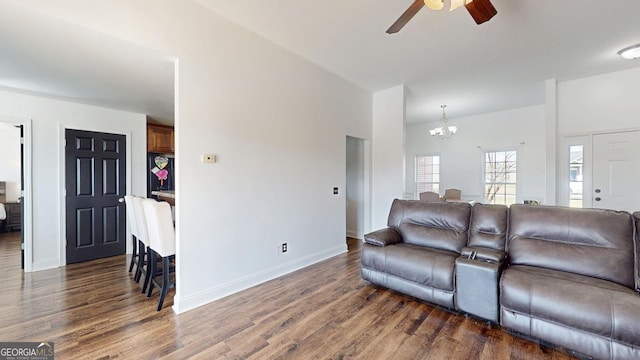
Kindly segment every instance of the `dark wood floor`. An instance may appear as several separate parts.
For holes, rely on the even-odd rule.
[[[440,310],[387,290],[371,286],[359,276],[359,243],[350,243],[350,252],[180,315],[174,314],[171,308],[173,292],[169,296],[162,311],[156,312],[157,295],[149,299],[139,293],[139,286],[133,282],[126,268],[128,258],[124,256],[71,265],[62,268],[27,274],[20,273],[19,238],[15,235],[0,234],[0,277],[3,283],[0,299],[0,341],[54,341],[56,359],[107,359],[112,358],[129,359],[186,358],[209,359],[489,359],[571,359],[569,355],[511,335],[497,327],[465,316]]]

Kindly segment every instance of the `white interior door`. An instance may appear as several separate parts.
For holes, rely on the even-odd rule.
[[[635,211],[640,210],[640,190],[638,186],[640,175],[640,131],[632,131],[628,132],[593,135],[593,182],[592,191],[593,207],[618,210]]]

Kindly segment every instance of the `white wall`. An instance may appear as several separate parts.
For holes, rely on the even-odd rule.
[[[483,201],[483,152],[488,150],[511,149],[518,149],[518,200],[529,199],[544,200],[545,192],[545,121],[544,106],[540,105],[462,118],[449,119],[450,124],[458,126],[458,132],[450,139],[441,139],[430,136],[428,130],[440,125],[436,122],[407,125],[407,142],[406,191],[412,193],[415,199],[415,155],[440,155],[440,187],[442,194],[446,188],[462,189],[462,198]]]
[[[558,135],[594,133],[618,130],[640,129],[640,101],[637,100],[640,93],[640,67],[632,69],[569,81],[559,82],[557,86],[558,102]]]
[[[346,142],[346,224],[346,232],[347,236],[355,238],[362,239],[365,232],[364,222],[365,218],[365,155],[364,140],[352,137],[347,137]]]
[[[593,149],[592,144],[593,136],[597,134],[635,130],[640,130],[640,103],[637,98],[640,93],[640,68],[604,74],[568,81],[558,82],[556,87],[558,112],[557,117],[558,126],[557,173],[558,205],[568,205],[569,192],[568,153],[568,146],[574,144],[580,144],[584,146],[584,177],[583,192],[585,196],[583,206],[590,207],[594,204],[592,197],[587,195],[592,193]]]
[[[2,117],[0,117],[0,181],[6,182],[6,198],[7,202],[16,202],[20,196],[20,129],[15,127],[10,123],[3,123]]]
[[[32,163],[33,245],[32,262],[34,271],[62,265],[62,253],[64,241],[64,230],[61,222],[64,206],[62,191],[64,187],[62,180],[64,172],[63,155],[64,128],[124,134],[129,135],[127,140],[130,144],[132,162],[127,168],[129,176],[127,185],[133,194],[146,195],[146,120],[144,115],[112,110],[8,92],[0,91],[0,118],[11,118],[17,121],[32,120]]]
[[[404,186],[405,130],[405,87],[403,85],[377,92],[373,96],[373,117],[372,182],[372,229],[386,228],[391,203],[396,198],[403,198]]]
[[[345,251],[346,216],[344,191],[346,172],[346,135],[367,139],[371,138],[372,94],[226,20],[189,1],[115,0],[102,7],[82,0],[65,0],[55,1],[29,0],[20,2],[60,18],[178,58],[176,112],[176,156],[177,280],[179,284],[174,301],[174,310],[181,312]],[[212,165],[200,163],[202,153],[216,153],[219,162]],[[290,244],[287,254],[278,254],[277,250],[282,242]],[[331,192],[334,186],[340,187],[340,194],[336,196]]]

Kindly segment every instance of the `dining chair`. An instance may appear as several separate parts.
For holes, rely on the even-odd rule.
[[[461,190],[455,189],[449,189],[445,190],[445,199],[452,200],[460,200],[461,198]]]
[[[157,307],[157,311],[161,310],[168,290],[175,287],[175,276],[173,281],[170,280],[170,273],[175,271],[175,229],[173,223],[170,204],[163,202],[159,202],[152,199],[145,199],[143,202],[144,211],[148,229],[149,239],[149,272],[150,282],[147,297],[150,297],[155,286],[159,288],[161,292]],[[162,268],[157,267],[161,260]],[[162,282],[157,278],[162,277]]]
[[[128,270],[128,272],[132,272],[135,264],[136,266],[136,270],[134,274],[134,280],[141,262],[141,255],[138,250],[139,246],[137,222],[136,219],[133,201],[134,196],[130,195],[125,195],[124,200],[126,207],[126,212],[130,230],[132,237],[132,254]]]
[[[419,199],[422,201],[434,202],[438,202],[440,201],[440,197],[438,193],[430,191],[426,191],[428,192],[423,192],[419,194]]]
[[[144,213],[143,202],[146,198],[138,197],[133,197],[133,206],[137,223],[138,235],[138,251],[141,260],[137,269],[137,270],[134,280],[139,283],[143,274],[144,276],[143,286],[141,292],[141,293],[145,293],[149,283],[149,239],[147,222]]]

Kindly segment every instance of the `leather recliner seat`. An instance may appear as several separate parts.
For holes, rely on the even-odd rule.
[[[454,309],[455,282],[454,277],[455,260],[460,256],[462,248],[467,245],[471,209],[471,205],[466,203],[436,203],[395,199],[392,205],[388,221],[388,227],[366,235],[361,252],[361,271],[363,278],[374,284],[389,288],[428,302]]]
[[[559,207],[512,205],[510,209],[510,221],[507,245],[509,266],[503,271],[501,282],[501,325],[506,328],[571,349],[599,359],[640,359],[640,297],[636,291],[636,266],[634,243],[635,229],[633,217],[625,212],[590,209],[572,209]]]

